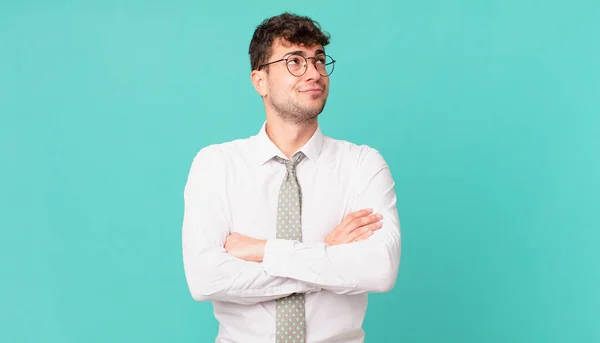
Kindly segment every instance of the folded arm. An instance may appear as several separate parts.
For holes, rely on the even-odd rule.
[[[381,229],[374,231],[372,236],[362,241],[332,246],[328,246],[324,243],[310,245],[296,241],[275,239],[267,241],[264,252],[263,267],[269,275],[295,279],[340,294],[359,294],[369,292],[385,292],[392,289],[396,281],[400,260],[401,239],[399,218],[396,206],[396,198],[393,180],[389,168],[381,155],[375,150],[371,150],[361,165],[357,180],[358,187],[352,211],[364,208],[370,208],[383,216]]]
[[[193,298],[198,301],[225,301],[243,304],[254,304],[283,297],[296,292],[308,292],[321,290],[318,286],[310,285],[305,282],[281,276],[271,275],[264,270],[261,263],[245,261],[228,254],[223,247],[229,232],[228,206],[226,198],[226,172],[219,151],[213,146],[201,150],[195,157],[191,166],[184,192],[184,212],[182,232],[182,246],[184,269],[189,290]]]

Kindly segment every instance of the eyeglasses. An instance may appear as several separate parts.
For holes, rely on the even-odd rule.
[[[289,56],[275,61],[274,61],[263,64],[258,67],[259,71],[263,67],[271,64],[280,62],[285,60],[288,71],[294,76],[299,77],[303,76],[306,72],[308,68],[308,61],[309,59],[313,60],[316,69],[320,75],[325,77],[330,76],[334,69],[334,64],[336,61],[332,59],[329,55],[321,54],[314,57],[306,57],[299,55],[293,54]]]

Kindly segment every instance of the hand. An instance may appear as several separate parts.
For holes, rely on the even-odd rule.
[[[374,232],[382,227],[381,219],[384,218],[379,214],[371,214],[373,209],[364,209],[359,211],[351,213],[345,217],[342,221],[326,238],[325,242],[328,246],[355,242],[363,240],[371,236]]]
[[[252,238],[235,232],[229,235],[226,239],[224,249],[230,254],[236,257],[247,261],[256,262],[260,262],[263,260],[266,241]]]

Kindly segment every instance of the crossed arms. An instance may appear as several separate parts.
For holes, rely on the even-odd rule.
[[[248,305],[280,298],[293,293],[307,293],[327,290],[340,294],[354,295],[369,292],[387,292],[394,287],[399,267],[401,239],[394,184],[389,168],[380,154],[372,149],[364,156],[359,173],[359,191],[352,209],[373,209],[373,213],[381,214],[382,218],[363,210],[354,212],[345,218],[329,235],[324,243],[308,244],[296,241],[275,239],[263,241],[237,234],[229,234],[227,230],[224,167],[217,145],[202,149],[195,157],[191,166],[184,192],[184,214],[182,232],[182,246],[185,275],[191,295],[196,301],[225,301]]]

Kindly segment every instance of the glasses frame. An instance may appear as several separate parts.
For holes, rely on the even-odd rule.
[[[332,68],[331,72],[325,75],[321,74],[316,67],[316,56],[312,57],[306,57],[299,54],[290,54],[290,55],[280,59],[263,64],[258,67],[258,70],[266,66],[283,61],[286,61],[286,68],[290,74],[296,77],[302,77],[308,70],[308,60],[311,59],[314,61],[313,64],[321,76],[328,77],[332,74],[335,69],[335,64],[336,60],[333,59],[330,55],[324,54],[317,54],[319,55],[323,55],[327,58],[331,58],[331,62],[325,64],[325,66],[332,64]],[[304,71],[301,75],[296,75],[291,72],[287,63],[288,59],[292,57],[301,57],[305,60],[304,67]]]

